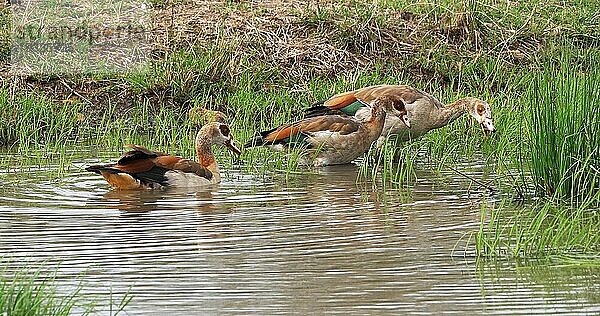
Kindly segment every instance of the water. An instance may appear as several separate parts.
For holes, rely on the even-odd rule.
[[[82,296],[101,300],[100,306],[107,308],[110,291],[117,299],[129,290],[134,298],[125,310],[131,315],[276,314],[524,314],[600,314],[599,268],[524,264],[507,261],[477,264],[472,246],[468,246],[469,235],[478,229],[482,197],[492,203],[500,197],[487,193],[469,180],[452,173],[434,174],[420,171],[418,183],[408,189],[374,188],[369,181],[356,183],[356,166],[331,167],[309,175],[270,173],[266,175],[248,175],[237,169],[228,169],[221,185],[197,191],[175,190],[152,192],[112,192],[101,177],[78,169],[93,160],[80,160],[57,180],[47,174],[58,166],[33,167],[18,173],[2,172],[0,189],[0,252],[9,270],[26,262],[42,262],[56,271],[60,287],[69,290],[83,280]],[[488,175],[482,166],[465,165],[457,167],[477,180],[486,180]]]

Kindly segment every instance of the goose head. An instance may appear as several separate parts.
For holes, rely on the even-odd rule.
[[[200,148],[203,143],[223,145],[237,155],[241,155],[241,151],[236,146],[230,129],[228,125],[223,123],[217,122],[213,122],[205,125],[201,128],[197,135],[196,140],[196,146]]]
[[[373,109],[373,113],[375,116],[375,111],[380,111],[389,115],[393,115],[399,118],[406,127],[409,128],[411,127],[410,120],[406,109],[405,104],[402,99],[398,96],[394,95],[385,95],[377,98],[372,101],[371,105]]]
[[[490,105],[484,101],[474,98],[468,98],[469,103],[468,110],[471,116],[478,122],[486,136],[491,133],[495,132],[496,130],[494,126],[491,111]]]

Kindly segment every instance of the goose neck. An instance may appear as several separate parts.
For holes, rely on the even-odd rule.
[[[212,144],[209,138],[199,133],[196,139],[196,150],[198,159],[198,163],[206,168],[213,173],[213,177],[219,178],[219,169],[214,155],[212,151]]]

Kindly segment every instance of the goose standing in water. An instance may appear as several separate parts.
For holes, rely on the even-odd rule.
[[[257,146],[265,146],[278,151],[283,151],[290,147],[299,146],[309,158],[300,163],[318,166],[334,165],[350,163],[368,150],[372,143],[380,137],[386,121],[386,114],[395,116],[409,129],[410,123],[403,101],[395,95],[389,95],[369,100],[370,105],[364,104],[366,115],[361,119],[351,116],[332,113],[310,117],[302,120],[280,126],[271,130],[262,132],[243,146],[247,148]]]
[[[381,135],[377,141],[377,147],[380,148],[388,135],[397,135],[400,140],[405,141],[417,138],[422,136],[431,130],[445,126],[467,112],[477,121],[486,135],[495,131],[489,104],[479,99],[469,97],[458,100],[446,106],[434,97],[418,89],[405,85],[375,85],[352,91],[338,94],[307,109],[306,112],[308,117],[314,117],[336,113],[348,115],[363,119],[368,115],[369,111],[363,104],[384,96],[395,97],[403,103],[409,115],[412,128],[408,129],[402,122],[400,117],[393,115],[388,115]]]
[[[235,145],[228,125],[217,122],[213,122],[206,125],[200,129],[195,140],[198,162],[149,150],[141,146],[133,145],[125,145],[133,149],[125,154],[115,163],[110,164],[89,166],[86,170],[102,175],[110,185],[120,190],[153,189],[173,186],[178,187],[189,187],[202,186],[219,183],[220,179],[219,169],[211,148],[215,144],[223,145],[239,156],[240,151]]]

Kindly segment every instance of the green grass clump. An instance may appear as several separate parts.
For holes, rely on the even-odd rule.
[[[11,95],[7,89],[0,89],[0,144],[5,146],[17,143],[19,147],[30,148],[37,148],[39,144],[50,143],[64,143],[72,136],[76,129],[80,115],[80,106],[77,104],[59,104],[37,94]]]
[[[0,71],[6,63],[8,64],[10,57],[10,49],[11,45],[10,40],[11,17],[9,7],[0,7]]]
[[[596,67],[589,69],[572,69],[573,56],[563,56],[557,69],[548,69],[534,80],[527,96],[531,110],[531,115],[528,126],[531,139],[531,168],[538,191],[545,195],[566,201],[572,205],[591,204],[597,208],[600,204],[600,106],[600,72]],[[600,62],[600,56],[596,53],[587,57]]]
[[[58,293],[57,288],[53,285],[54,281],[54,277],[42,277],[38,271],[31,273],[27,269],[19,272],[10,278],[0,276],[0,314],[10,316],[32,316],[39,315],[50,316],[71,315],[76,312],[80,315],[89,315],[93,310],[93,306],[82,304],[78,298],[79,293],[81,288],[77,288],[65,295]]]
[[[47,273],[46,269],[38,267],[17,267],[15,271],[5,268],[0,270],[0,315],[13,316],[38,316],[89,315],[99,313],[97,301],[91,300],[81,294],[84,285],[80,281],[75,287],[70,287],[66,292],[57,287],[56,273]],[[101,309],[111,315],[119,315],[131,301],[132,297],[128,291],[118,300],[111,292],[106,307]],[[9,262],[0,259],[0,263],[4,264]]]

